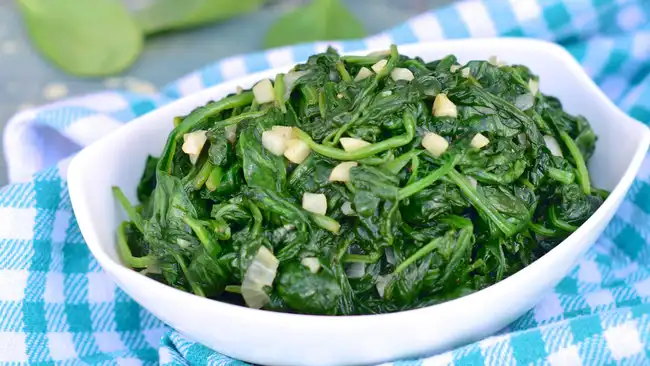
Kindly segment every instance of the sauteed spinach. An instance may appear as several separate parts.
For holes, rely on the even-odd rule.
[[[130,218],[117,229],[118,247],[125,263],[162,282],[197,295],[268,310],[312,314],[345,315],[394,312],[436,304],[485,288],[522,269],[556,246],[593,214],[608,194],[592,186],[586,164],[595,150],[596,136],[585,118],[565,113],[559,100],[538,91],[538,78],[523,65],[504,65],[493,59],[460,64],[453,55],[431,62],[400,55],[394,45],[389,51],[362,56],[341,56],[333,49],[312,56],[289,72],[200,107],[176,120],[160,157],[148,157],[137,192],[138,205],[132,206],[117,186],[113,191]]]

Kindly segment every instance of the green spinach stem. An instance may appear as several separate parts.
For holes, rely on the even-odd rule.
[[[206,250],[213,256],[216,257],[221,251],[221,246],[211,237],[210,233],[207,228],[203,225],[201,221],[194,219],[190,217],[187,214],[183,216],[183,221],[190,227]]]
[[[287,112],[284,95],[285,93],[285,89],[284,74],[280,73],[276,75],[274,86],[274,92],[275,96],[276,104],[284,114]]]
[[[424,257],[436,249],[441,241],[446,239],[443,237],[437,237],[424,246],[419,249],[412,255],[397,265],[395,269],[392,274],[397,275],[409,266],[414,263],[418,260]]]
[[[123,221],[119,226],[117,232],[117,245],[120,255],[125,262],[134,268],[145,268],[151,265],[155,260],[154,256],[149,255],[142,257],[134,257],[129,247],[128,242],[126,235],[126,227],[128,223],[127,221]]]
[[[192,183],[194,190],[200,190],[209,178],[213,170],[214,165],[208,160],[202,166],[194,178]]]
[[[347,263],[364,263],[369,264],[376,263],[380,259],[383,254],[383,251],[378,251],[373,253],[365,255],[348,253],[344,254],[342,258],[342,262]]]
[[[205,297],[205,294],[201,286],[196,283],[192,278],[183,259],[180,254],[176,253],[171,254],[181,269],[191,288],[194,294],[198,296]]]
[[[307,143],[309,147],[317,153],[333,159],[345,161],[358,160],[372,156],[384,151],[403,146],[411,142],[414,137],[415,131],[415,117],[408,111],[404,113],[404,125],[406,132],[404,135],[400,135],[369,145],[357,150],[348,152],[344,150],[323,145],[317,143],[305,132],[298,128],[294,128],[294,134],[300,139]]]
[[[456,163],[456,159],[450,159],[441,167],[430,173],[425,177],[400,189],[398,199],[401,200],[405,199],[419,192],[432,184],[446,175],[452,171]]]
[[[132,206],[130,202],[126,197],[121,189],[117,186],[113,186],[112,190],[115,197],[121,205],[127,214],[127,215],[141,233],[144,233],[144,228],[142,216],[138,213],[136,209]]]
[[[253,119],[261,117],[265,115],[271,109],[266,109],[264,110],[248,111],[221,121],[215,122],[211,130],[221,129],[221,128],[237,124],[242,121],[248,119]]]
[[[583,191],[585,194],[590,195],[591,193],[591,186],[589,174],[587,167],[583,156],[579,149],[571,137],[564,131],[559,131],[559,135],[562,140],[572,156],[576,164],[578,173],[578,181],[579,181]]]
[[[575,174],[574,173],[551,167],[550,166],[547,170],[549,177],[563,184],[572,184],[575,178]]]
[[[507,222],[503,216],[475,189],[470,184],[465,177],[458,173],[455,169],[451,169],[447,175],[451,180],[454,183],[458,186],[465,196],[476,208],[482,212],[504,233],[507,238],[517,233],[517,228],[511,224]]]
[[[342,61],[338,61],[335,66],[341,75],[343,81],[348,82],[352,82],[353,80]]]
[[[551,206],[549,209],[549,219],[554,226],[558,227],[558,228],[568,232],[573,232],[575,231],[579,228],[575,226],[564,221],[559,219],[556,214],[555,210],[555,206]]]
[[[209,176],[205,183],[206,188],[211,192],[215,191],[220,185],[223,173],[222,167],[218,166],[214,166],[211,171]]]
[[[410,151],[399,156],[393,160],[382,165],[382,167],[387,170],[394,174],[398,174],[403,168],[407,166],[410,161],[415,157],[419,155],[426,150],[414,150],[416,149]]]

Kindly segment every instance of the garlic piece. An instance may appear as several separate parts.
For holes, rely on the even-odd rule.
[[[449,145],[448,141],[443,137],[433,132],[429,132],[425,134],[421,144],[424,148],[435,157],[441,156],[447,149]]]
[[[440,92],[436,97],[433,104],[433,115],[437,117],[448,117],[457,118],[457,108],[455,104],[449,100],[446,94]]]

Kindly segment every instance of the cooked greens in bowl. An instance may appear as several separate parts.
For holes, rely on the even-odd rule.
[[[174,119],[174,127],[159,158],[149,157],[137,191],[140,204],[133,207],[116,186],[113,191],[130,218],[118,227],[118,249],[126,264],[159,281],[197,295],[268,310],[308,314],[349,315],[394,312],[436,304],[485,288],[520,270],[556,246],[588,218],[600,205],[608,193],[592,187],[586,165],[595,148],[596,136],[585,118],[565,113],[559,100],[538,91],[538,79],[523,65],[503,65],[495,59],[459,64],[453,55],[431,62],[400,55],[394,45],[389,51],[362,56],[340,56],[333,50],[311,56],[308,61],[275,78],[262,80],[250,90],[242,90]]]

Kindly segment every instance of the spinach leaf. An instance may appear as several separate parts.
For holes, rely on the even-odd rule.
[[[236,15],[256,10],[264,2],[261,0],[244,0],[240,1],[218,0],[186,0],[181,2],[174,0],[156,0],[146,7],[138,11],[135,16],[138,23],[142,29],[147,35],[169,30],[187,28],[211,22],[224,20]]]
[[[283,16],[268,30],[264,44],[268,48],[290,44],[321,40],[355,38],[362,38],[366,33],[359,20],[344,7],[340,0],[314,0],[309,4],[299,7]]]
[[[322,268],[319,272],[313,273],[305,266],[297,262],[290,262],[282,270],[278,282],[277,289],[278,293],[289,306],[299,312],[310,314],[334,315],[337,311],[337,307],[342,296],[342,292],[333,273],[326,268]]]
[[[39,0],[20,0],[18,2],[30,37],[39,51],[52,62],[67,72],[79,76],[101,76],[121,72],[131,65],[140,54],[143,43],[143,35],[137,24],[130,16],[123,4],[117,1],[107,0],[61,0],[57,1]]]

